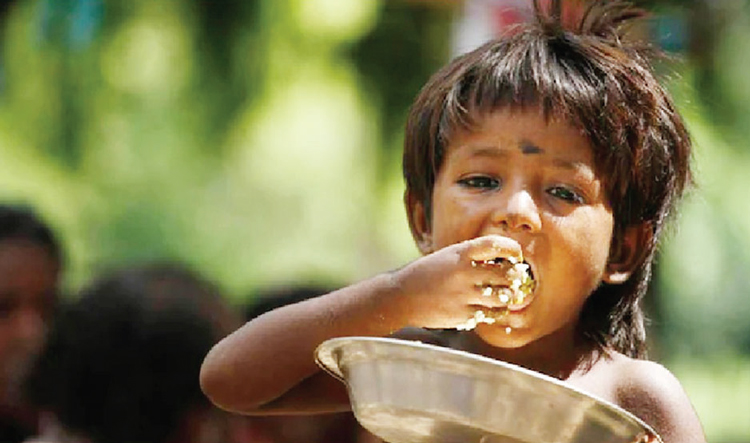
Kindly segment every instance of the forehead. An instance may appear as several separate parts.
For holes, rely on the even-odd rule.
[[[555,161],[590,165],[593,169],[594,155],[592,145],[582,130],[566,121],[552,117],[548,118],[537,110],[519,110],[501,109],[474,118],[468,127],[455,129],[447,145],[447,157],[474,155],[503,156],[516,152],[528,155],[539,155],[548,157]]]
[[[13,239],[0,240],[0,290],[6,290],[24,288],[42,288],[54,285],[58,275],[59,265],[45,248],[29,241]]]

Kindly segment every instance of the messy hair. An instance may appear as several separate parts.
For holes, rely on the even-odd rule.
[[[500,37],[456,58],[432,76],[414,102],[407,121],[403,163],[407,200],[422,204],[429,222],[433,187],[452,135],[461,130],[470,130],[479,118],[498,109],[517,111],[539,109],[547,119],[559,119],[579,128],[591,143],[598,175],[603,178],[614,217],[613,247],[619,247],[625,228],[645,224],[653,234],[641,255],[645,257],[628,281],[620,285],[601,284],[588,299],[581,314],[580,332],[599,345],[636,357],[645,354],[644,314],[640,305],[651,275],[651,265],[662,228],[686,187],[691,183],[690,161],[691,141],[684,123],[668,93],[655,76],[651,61],[656,52],[647,45],[626,37],[626,26],[646,16],[646,12],[622,1],[596,2],[584,8],[577,2],[554,0],[543,3],[535,0],[533,20],[520,24]]]

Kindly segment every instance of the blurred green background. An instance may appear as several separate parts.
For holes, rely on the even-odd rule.
[[[165,259],[183,261],[217,282],[236,304],[251,303],[255,294],[270,286],[312,282],[335,286],[401,265],[418,255],[409,235],[401,202],[400,154],[403,122],[410,102],[428,76],[451,56],[451,30],[459,2],[420,0],[0,0],[0,200],[31,203],[61,234],[68,254],[65,286],[71,293],[102,270],[122,264]],[[657,1],[639,2],[658,13],[648,24],[653,40],[678,58],[660,68],[693,132],[698,187],[682,207],[682,216],[661,251],[649,303],[654,356],[675,372],[689,391],[712,443],[750,442],[750,201],[750,79],[750,0]]]

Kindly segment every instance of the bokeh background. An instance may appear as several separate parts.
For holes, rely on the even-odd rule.
[[[431,72],[468,46],[482,27],[470,20],[506,18],[478,13],[491,0],[0,0],[0,200],[32,204],[60,234],[67,252],[65,286],[71,293],[103,270],[119,265],[164,259],[184,262],[219,283],[233,303],[248,304],[263,287],[299,284],[339,285],[399,266],[418,254],[410,238],[401,202],[400,152],[407,106]],[[713,443],[750,443],[750,88],[750,1],[744,0],[637,1],[656,13],[643,30],[674,59],[657,65],[694,135],[697,184],[660,254],[650,298],[652,355],[678,374],[691,397]]]

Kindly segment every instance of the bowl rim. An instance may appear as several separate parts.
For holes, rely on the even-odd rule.
[[[468,358],[482,364],[488,364],[520,373],[524,376],[548,382],[573,394],[593,401],[639,426],[655,440],[650,440],[656,443],[663,443],[662,439],[654,429],[634,414],[615,404],[551,376],[514,364],[461,350],[455,349],[418,341],[388,337],[349,336],[332,338],[324,341],[316,349],[314,354],[316,363],[326,372],[348,386],[348,382],[334,354],[351,345],[366,343],[373,343],[388,346],[405,347],[420,351],[439,352],[461,358]]]

